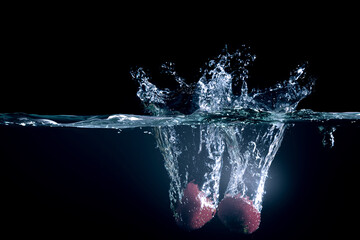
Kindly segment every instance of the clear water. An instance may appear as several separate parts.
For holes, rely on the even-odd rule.
[[[246,47],[231,54],[225,50],[219,56],[205,64],[205,68],[200,70],[202,76],[196,83],[188,83],[176,72],[174,63],[166,63],[162,65],[162,74],[170,80],[176,81],[179,87],[175,90],[160,89],[151,82],[150,74],[140,68],[131,72],[132,76],[139,84],[137,95],[143,103],[148,115],[115,114],[111,115],[89,116],[42,115],[19,113],[10,113],[0,114],[0,126],[5,127],[40,127],[86,129],[113,129],[120,134],[128,133],[132,129],[151,135],[164,159],[163,164],[170,180],[169,193],[170,208],[175,219],[180,217],[177,208],[184,200],[184,190],[189,182],[195,182],[202,193],[201,204],[217,209],[224,196],[242,196],[250,200],[259,213],[263,210],[263,200],[266,190],[266,184],[273,161],[287,133],[298,126],[310,125],[315,130],[324,148],[333,149],[337,145],[336,134],[343,129],[351,128],[358,132],[360,125],[360,112],[315,112],[309,109],[296,110],[298,103],[310,94],[316,79],[306,76],[306,65],[302,65],[292,71],[288,79],[266,89],[248,89],[247,83],[248,75],[247,67],[257,58]],[[340,191],[335,190],[335,195]]]

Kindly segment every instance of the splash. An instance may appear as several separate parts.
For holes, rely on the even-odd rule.
[[[196,229],[202,227],[210,218],[212,211],[218,208],[220,193],[220,182],[222,178],[222,167],[227,164],[231,170],[224,198],[245,199],[240,201],[247,203],[260,214],[265,184],[270,166],[281,144],[285,128],[284,124],[278,123],[238,123],[233,126],[211,123],[198,128],[184,129],[169,126],[156,128],[156,139],[165,161],[165,167],[169,174],[171,180],[169,193],[172,211],[179,225],[187,229]],[[248,47],[231,53],[226,50],[216,58],[206,63],[206,67],[200,71],[202,77],[194,84],[186,84],[184,79],[177,74],[173,62],[162,65],[165,74],[172,77],[179,84],[179,89],[173,92],[167,89],[163,90],[159,89],[149,81],[150,77],[142,68],[132,72],[133,78],[138,81],[140,86],[137,94],[149,113],[158,116],[177,114],[184,112],[184,104],[196,115],[206,114],[221,115],[229,109],[257,113],[262,112],[289,113],[293,112],[300,101],[310,94],[314,82],[313,78],[305,79],[305,65],[300,66],[291,72],[289,79],[267,89],[254,89],[249,91],[247,83],[248,75],[247,67],[255,60],[255,55],[251,54]],[[196,192],[199,198],[189,196],[189,184],[195,184],[201,187]],[[261,219],[256,219],[255,224],[251,223],[251,232],[255,231]],[[198,206],[209,206],[209,214],[204,214]],[[228,216],[221,213],[221,218],[226,224]],[[240,217],[235,219],[246,219],[246,216]],[[187,99],[186,105],[182,99]]]
[[[299,102],[310,94],[315,81],[312,77],[306,78],[306,64],[301,65],[291,72],[289,79],[278,83],[274,86],[264,89],[253,89],[249,91],[247,83],[248,75],[247,67],[256,59],[255,55],[250,53],[250,49],[244,46],[243,50],[238,50],[233,53],[228,52],[225,48],[224,52],[214,59],[205,64],[205,68],[200,70],[201,76],[197,83],[193,84],[186,84],[185,79],[181,78],[175,70],[175,64],[171,63],[163,64],[161,68],[166,69],[162,73],[171,77],[179,84],[179,88],[173,91],[167,89],[161,90],[149,81],[151,79],[148,73],[142,68],[136,70],[131,72],[132,77],[139,82],[140,86],[137,95],[146,107],[147,111],[154,115],[161,115],[183,113],[190,110],[193,112],[198,111],[210,113],[222,112],[227,109],[251,109],[255,111],[286,112],[293,112],[296,108]]]
[[[236,229],[250,233],[256,230],[260,222],[260,215],[265,188],[265,184],[271,164],[281,144],[287,125],[308,122],[313,122],[328,126],[344,122],[359,126],[360,120],[360,113],[356,112],[335,113],[331,112],[315,112],[308,109],[296,110],[298,103],[310,94],[315,81],[306,75],[306,64],[300,65],[291,72],[289,78],[265,89],[249,89],[247,82],[249,78],[248,68],[256,58],[246,46],[230,54],[226,49],[217,57],[207,62],[200,72],[200,77],[194,83],[189,83],[177,73],[174,63],[167,62],[162,65],[161,75],[170,81],[174,81],[179,86],[174,90],[158,88],[152,81],[150,74],[141,67],[131,72],[132,78],[140,84],[137,95],[150,115],[145,116],[126,114],[88,116],[44,115],[17,113],[0,114],[0,127],[59,127],[116,129],[120,131],[127,128],[154,127],[153,131],[144,131],[145,135],[150,133],[155,136],[158,147],[164,158],[164,164],[170,179],[169,198],[175,221],[187,230],[202,228],[217,213],[221,221],[231,229]],[[323,145],[331,148],[335,145],[334,127],[319,127],[320,132],[324,134]],[[238,220],[247,219],[245,223]],[[235,212],[235,216],[230,216]]]

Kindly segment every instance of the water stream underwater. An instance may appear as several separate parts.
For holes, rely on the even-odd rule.
[[[255,232],[260,226],[266,182],[270,167],[281,145],[288,128],[305,123],[316,124],[324,146],[330,149],[336,145],[336,130],[344,125],[349,125],[354,128],[360,128],[360,112],[315,112],[309,109],[296,110],[298,102],[310,95],[315,82],[314,78],[307,76],[305,64],[299,66],[291,72],[289,78],[271,87],[263,89],[248,89],[248,66],[257,58],[245,47],[232,53],[224,50],[220,55],[206,63],[205,68],[200,70],[201,78],[195,83],[188,83],[176,72],[174,63],[167,62],[162,65],[162,74],[171,81],[177,82],[178,86],[177,90],[160,89],[151,82],[150,74],[142,68],[135,69],[131,73],[133,79],[139,83],[137,95],[145,107],[148,115],[138,115],[124,114],[81,116],[69,115],[43,115],[20,113],[8,113],[0,114],[0,126],[6,126],[102,129],[114,129],[120,133],[129,129],[149,129],[144,132],[154,136],[158,147],[164,159],[164,165],[170,180],[169,194],[170,206],[175,222],[179,227],[189,231],[199,229],[217,216],[224,225],[232,231],[248,234]]]

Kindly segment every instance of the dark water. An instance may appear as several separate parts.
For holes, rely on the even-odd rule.
[[[260,228],[251,235],[242,235],[229,231],[216,216],[202,228],[191,232],[184,231],[177,226],[170,208],[169,189],[170,179],[164,165],[164,160],[157,146],[154,136],[154,127],[122,129],[120,133],[116,130],[67,128],[0,126],[1,141],[0,148],[3,181],[2,194],[2,218],[5,231],[12,234],[33,233],[48,236],[75,234],[79,236],[90,236],[94,234],[139,237],[144,235],[159,238],[218,239],[301,239],[309,237],[328,237],[332,236],[349,237],[357,232],[357,207],[358,169],[357,165],[360,127],[356,124],[348,122],[338,125],[334,133],[335,143],[333,147],[323,146],[324,135],[319,130],[319,125],[327,127],[326,124],[303,122],[287,127],[282,143],[269,170],[262,207]],[[220,182],[220,199],[224,192],[226,183]]]

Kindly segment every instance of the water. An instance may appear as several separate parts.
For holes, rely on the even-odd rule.
[[[213,123],[216,124],[237,125],[239,123],[255,123],[259,122],[268,123],[277,123],[292,124],[304,122],[311,122],[320,124],[331,124],[335,126],[342,123],[351,123],[355,126],[357,125],[360,117],[360,112],[317,112],[307,109],[303,109],[298,111],[294,111],[290,113],[282,113],[257,111],[250,109],[229,110],[231,109],[220,112],[210,113],[200,112],[196,112],[190,115],[160,116],[137,115],[125,114],[103,115],[82,116],[66,115],[44,115],[20,113],[5,113],[0,115],[0,124],[6,126],[63,127],[86,128],[111,129],[118,129],[146,127],[177,126],[175,125],[196,126]]]
[[[178,89],[160,89],[151,82],[151,76],[142,67],[131,72],[133,79],[140,83],[137,95],[143,103],[148,115],[119,114],[91,116],[42,115],[19,113],[0,114],[0,125],[4,141],[3,150],[7,159],[19,159],[12,150],[27,150],[21,156],[25,159],[27,151],[33,160],[42,151],[59,162],[68,157],[73,160],[88,158],[95,162],[90,165],[82,160],[87,172],[83,177],[87,179],[94,172],[88,169],[92,165],[100,167],[102,174],[95,170],[96,181],[91,180],[87,187],[99,184],[95,189],[109,198],[96,197],[96,202],[107,205],[109,199],[118,199],[120,203],[110,201],[112,208],[105,211],[120,213],[118,208],[127,208],[125,217],[139,225],[139,219],[148,219],[140,225],[151,232],[157,232],[154,225],[170,217],[169,229],[184,234],[205,234],[224,236],[235,236],[239,234],[252,234],[259,239],[269,235],[280,236],[283,228],[270,223],[275,217],[282,218],[276,222],[287,225],[286,234],[293,234],[298,228],[285,221],[290,217],[283,212],[270,214],[272,209],[292,209],[292,220],[299,226],[313,226],[317,221],[302,216],[298,208],[313,216],[316,211],[328,217],[328,213],[320,207],[328,204],[316,202],[319,208],[311,206],[311,199],[318,201],[323,196],[315,191],[324,192],[324,196],[330,196],[327,181],[316,176],[330,176],[323,170],[331,169],[333,177],[331,195],[338,200],[329,199],[323,200],[334,204],[344,196],[352,195],[346,189],[357,181],[343,181],[338,173],[336,160],[324,162],[324,158],[343,158],[348,160],[340,164],[340,169],[347,170],[357,155],[355,147],[359,140],[360,112],[315,112],[309,109],[296,110],[297,104],[311,93],[315,80],[306,74],[306,64],[300,65],[290,73],[289,78],[265,89],[248,89],[248,66],[257,58],[246,47],[231,54],[225,49],[219,56],[210,61],[200,70],[201,76],[195,83],[189,83],[176,72],[174,63],[167,62],[162,65],[162,75],[178,84]],[[284,183],[276,178],[276,169],[269,189],[268,182],[279,151],[282,165],[277,165],[278,169],[284,168],[283,174],[296,183]],[[29,162],[22,163],[41,176],[55,171],[42,160],[46,167],[34,170]],[[117,183],[131,180],[130,187],[120,183],[121,191],[113,193],[116,184],[103,180],[109,174]],[[69,173],[68,164],[77,169],[69,183],[86,184],[75,177],[81,167],[74,167],[72,162],[68,162],[63,167],[65,173]],[[270,195],[273,202],[266,209],[266,196],[271,193],[271,187],[280,196]],[[152,214],[139,210],[131,210],[139,206],[156,209]],[[157,186],[169,193],[167,197],[155,190]],[[120,178],[112,171],[113,167],[119,169]],[[47,177],[58,186],[62,186],[53,177]],[[325,217],[318,216],[319,221],[330,223]],[[345,218],[346,214],[337,212],[336,217]],[[106,223],[118,222],[111,216]],[[15,169],[13,162],[9,162],[9,169]],[[346,226],[341,219],[337,226]],[[25,176],[33,175],[25,169]],[[123,160],[118,163],[113,155]],[[105,157],[105,163],[96,162]],[[351,143],[344,136],[351,136]],[[54,144],[46,143],[51,138]],[[84,195],[95,196],[85,191]],[[308,193],[307,198],[299,193]],[[154,224],[150,224],[151,219],[156,219]],[[66,155],[59,150],[65,148]],[[269,226],[277,227],[273,232]],[[308,174],[313,177],[306,181]],[[90,152],[85,157],[82,152]],[[161,153],[163,161],[158,161]],[[342,189],[338,186],[344,185],[348,186]],[[256,213],[251,218],[249,212]],[[32,143],[31,136],[37,141]],[[52,155],[53,151],[61,156]],[[65,199],[72,198],[70,193]],[[293,189],[299,186],[299,192]],[[291,164],[300,167],[295,169]],[[230,208],[230,213],[224,209]],[[174,226],[180,226],[176,231]],[[99,214],[103,219],[105,215]]]

